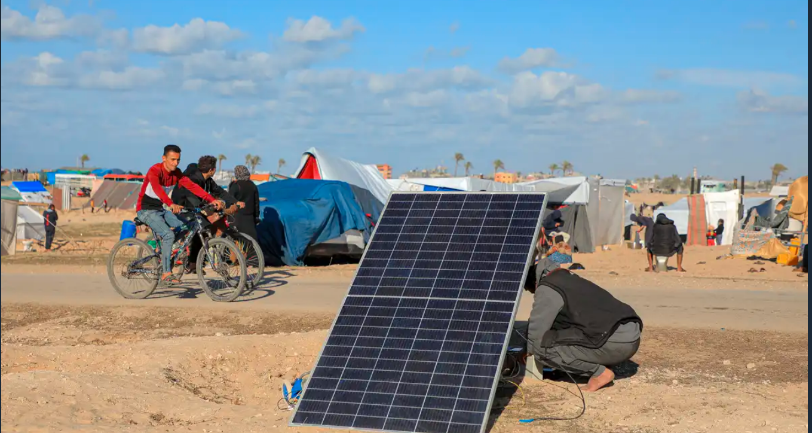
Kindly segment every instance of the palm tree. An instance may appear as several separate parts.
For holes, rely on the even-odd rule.
[[[251,160],[252,162],[253,157],[251,154],[247,154],[245,157],[245,165],[251,165]]]
[[[776,185],[781,175],[785,172],[789,170],[786,166],[780,163],[776,163],[771,169],[772,173],[772,185]]]
[[[551,175],[555,176],[555,173],[561,169],[561,167],[556,163],[550,165],[549,168],[551,172]]]
[[[251,172],[253,173],[258,165],[261,165],[262,159],[260,156],[256,155],[252,156],[249,163],[251,167]]]
[[[564,176],[568,175],[566,174],[568,173],[572,174],[574,172],[574,168],[573,164],[568,161],[564,161],[562,164],[562,168]]]
[[[517,182],[519,179],[520,181],[522,177],[522,173],[521,171],[517,171],[516,174],[517,178]]]
[[[85,167],[85,163],[90,160],[89,156],[87,154],[83,154],[80,158],[81,167],[83,168]]]
[[[470,171],[473,167],[473,164],[469,161],[467,161],[464,166],[465,171],[465,175],[466,177],[470,176]]]
[[[227,157],[223,154],[219,154],[217,158],[219,166],[219,170],[218,171],[222,173],[222,161],[227,160]]]
[[[280,174],[281,170],[282,167],[286,165],[286,161],[284,159],[280,158],[278,161],[278,167],[277,174]]]
[[[503,162],[499,159],[498,159],[493,162],[494,170],[494,178],[496,177],[496,173],[501,169],[504,169],[505,167]]]
[[[454,160],[455,158],[455,173],[454,177],[457,177],[458,171],[458,167],[460,163],[461,162],[465,160],[464,154],[460,153],[455,153]]]

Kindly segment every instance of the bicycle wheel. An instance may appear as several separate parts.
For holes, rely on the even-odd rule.
[[[153,249],[144,241],[132,238],[119,241],[112,249],[107,265],[108,277],[115,290],[126,299],[144,299],[153,293],[158,284],[162,270],[160,257],[156,255]]]
[[[223,238],[208,239],[208,247],[201,249],[197,259],[197,273],[202,288],[212,300],[220,302],[232,302],[240,296],[246,284],[246,263],[245,258],[233,241]]]
[[[244,294],[249,294],[260,285],[264,274],[264,267],[265,265],[263,253],[257,241],[247,234],[241,233],[235,234],[235,243],[242,253],[246,260],[247,281]]]

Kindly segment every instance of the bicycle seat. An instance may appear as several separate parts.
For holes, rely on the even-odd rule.
[[[133,221],[136,226],[136,227],[146,225],[146,223],[145,223],[138,218],[136,216]]]

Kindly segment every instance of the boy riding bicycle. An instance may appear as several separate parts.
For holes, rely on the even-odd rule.
[[[185,223],[175,215],[180,213],[184,207],[173,202],[167,193],[167,189],[178,185],[182,186],[198,197],[209,203],[213,203],[218,211],[224,208],[224,202],[217,200],[183,174],[178,168],[180,160],[181,148],[175,145],[167,145],[164,149],[162,162],[154,165],[147,172],[139,194],[137,209],[137,217],[154,231],[161,239],[162,282],[178,282],[172,273],[172,265],[171,258],[175,235],[173,229],[182,227]],[[165,204],[170,210],[164,209]]]

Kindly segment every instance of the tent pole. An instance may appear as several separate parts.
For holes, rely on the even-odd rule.
[[[744,206],[745,184],[745,176],[741,176],[741,181],[739,187],[740,187],[740,191],[739,214],[739,220],[745,219],[744,218],[744,213],[745,211]]]

